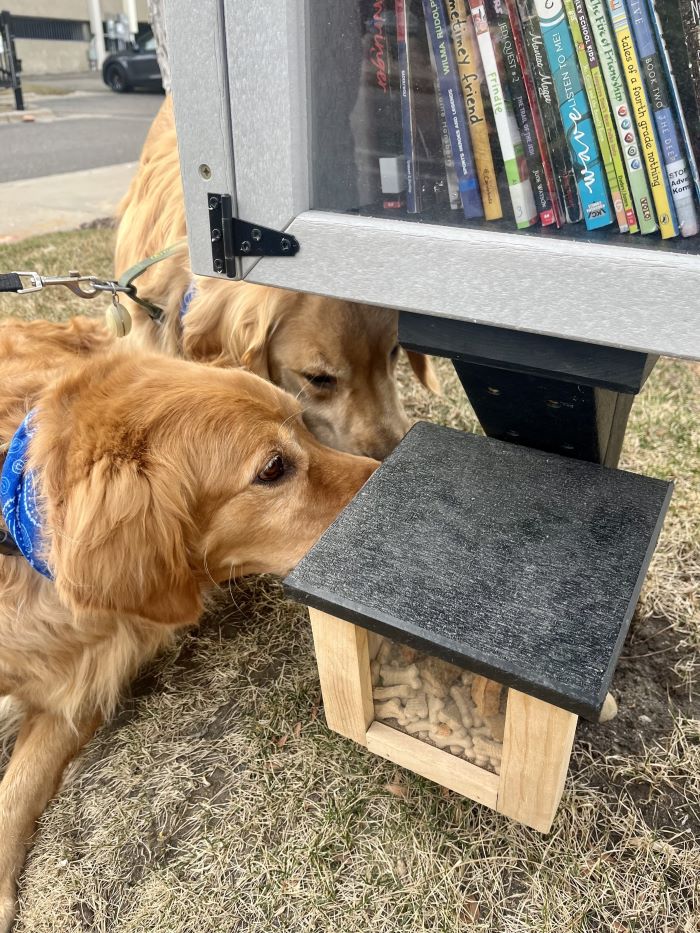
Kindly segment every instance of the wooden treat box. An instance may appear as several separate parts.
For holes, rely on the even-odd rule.
[[[327,724],[375,753],[544,833],[550,829],[564,786],[578,715],[598,719],[671,495],[670,483],[423,423],[416,425],[284,583],[290,596],[309,605]]]

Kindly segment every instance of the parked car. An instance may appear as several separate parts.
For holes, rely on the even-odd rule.
[[[142,37],[130,48],[123,51],[113,52],[105,58],[102,68],[103,81],[116,93],[123,93],[136,88],[143,88],[153,90],[163,90],[161,75],[156,56],[156,46],[154,37],[149,33]]]

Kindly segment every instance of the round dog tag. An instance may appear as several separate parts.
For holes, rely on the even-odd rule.
[[[106,311],[105,315],[107,327],[112,334],[118,338],[124,337],[130,332],[132,324],[130,315],[126,308],[115,299]]]

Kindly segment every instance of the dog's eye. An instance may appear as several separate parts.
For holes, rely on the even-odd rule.
[[[398,354],[400,349],[400,345],[397,343],[393,348],[391,351],[390,356],[395,358]]]
[[[264,483],[271,483],[277,481],[284,475],[286,468],[285,462],[281,455],[278,454],[271,458],[262,470],[257,474],[257,481]]]
[[[325,389],[333,388],[337,382],[337,378],[329,374],[322,373],[316,374],[306,373],[302,373],[302,375],[309,383],[318,388]]]

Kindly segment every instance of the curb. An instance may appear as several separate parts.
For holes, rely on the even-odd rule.
[[[39,108],[27,111],[18,111],[0,112],[0,124],[23,123],[21,122],[31,123],[37,121],[52,120],[54,115],[51,110],[44,108]]]

